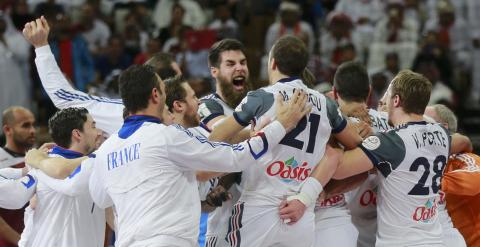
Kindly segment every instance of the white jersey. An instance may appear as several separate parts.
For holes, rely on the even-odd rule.
[[[11,167],[13,166],[20,165],[24,163],[24,157],[16,157],[9,153],[5,150],[2,148],[0,148],[0,169],[5,168]]]
[[[379,184],[377,201],[378,227],[376,242],[376,246],[410,246],[414,245],[437,246],[442,246],[442,229],[438,217],[438,205],[440,182],[450,149],[450,137],[447,131],[441,126],[437,124],[430,124],[423,122],[410,122],[383,133],[379,133],[364,140],[360,147],[370,159],[378,171]]]
[[[214,211],[210,212],[208,218],[208,225],[206,234],[207,240],[206,247],[220,247],[228,245],[224,239],[228,230],[228,224],[232,211],[233,205],[237,202],[241,194],[241,188],[235,184],[230,187],[228,192],[232,194],[232,199],[223,202],[221,207],[217,207]],[[233,115],[233,109],[222,100],[218,94],[214,93],[201,98],[198,112],[203,124],[208,124],[209,121],[217,117],[222,116],[227,117]],[[219,178],[214,178],[206,183],[212,190],[217,184]],[[218,121],[215,125],[219,124],[222,121]],[[213,238],[214,240],[208,239]]]
[[[374,246],[376,237],[377,223],[377,211],[376,202],[378,186],[378,174],[374,173],[370,173],[366,181],[353,191],[346,193],[347,201],[347,205],[350,210],[352,221],[359,231],[358,245],[359,247]],[[388,124],[388,116],[386,112],[380,112],[373,109],[369,109],[369,114],[371,121],[371,126],[375,134],[376,133],[386,131],[392,128]]]
[[[229,106],[222,100],[218,94],[215,93],[205,96],[200,99],[201,103],[199,106],[198,113],[201,119],[202,123],[206,125],[211,120],[217,117],[222,116],[231,116],[233,113],[233,109]]]
[[[309,175],[323,156],[327,142],[332,132],[337,133],[343,130],[348,122],[344,119],[335,103],[317,91],[307,88],[299,78],[285,78],[270,86],[255,91],[249,92],[236,109],[233,115],[239,124],[246,126],[252,121],[261,122],[263,118],[275,118],[275,97],[279,94],[286,100],[290,98],[295,90],[302,89],[308,93],[308,102],[313,105],[312,111],[298,123],[296,127],[285,136],[277,147],[272,149],[268,156],[270,158],[260,165],[250,167],[243,172],[244,190],[240,199],[245,205],[268,206],[277,207],[285,197],[297,193],[302,183]]]
[[[100,247],[104,245],[105,225],[105,215],[104,211],[95,205],[89,194],[88,185],[89,177],[91,173],[93,163],[91,158],[83,162],[69,177],[63,180],[54,179],[48,176],[39,170],[32,170],[31,172],[38,180],[36,192],[37,202],[35,209],[27,207],[25,211],[25,228],[21,236],[19,246],[33,247],[37,246],[82,247],[89,246],[96,247]],[[50,153],[50,157],[76,158],[84,155],[70,150],[54,147]]]
[[[49,46],[48,45],[35,49],[36,55],[35,61],[39,76],[43,86],[48,95],[56,107],[60,109],[71,107],[83,107],[87,109],[94,120],[95,120],[97,128],[102,130],[109,134],[115,133],[122,126],[123,120],[123,111],[124,107],[121,99],[112,99],[90,95],[78,90],[74,89],[65,77],[58,66]]]
[[[37,182],[35,178],[31,174],[27,174],[27,175],[19,179],[10,179],[0,175],[0,207],[7,209],[19,209],[23,207],[28,202],[35,192]]]
[[[90,191],[95,202],[101,207],[115,206],[118,218],[118,238],[115,246],[144,246],[148,243],[175,243],[179,246],[195,246],[198,236],[200,213],[200,202],[195,174],[195,170],[226,172],[237,172],[263,161],[268,155],[267,150],[275,146],[286,132],[278,120],[270,124],[257,136],[243,143],[232,145],[220,142],[210,142],[204,136],[196,134],[177,125],[165,126],[156,118],[147,116],[132,116],[127,118],[121,130],[107,139],[96,153],[94,171],[90,180]]]

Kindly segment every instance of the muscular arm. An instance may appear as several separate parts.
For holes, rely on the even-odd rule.
[[[360,174],[368,171],[374,167],[371,161],[363,151],[359,148],[352,149],[354,150],[345,151],[341,158],[336,171],[333,176],[334,179],[344,179],[354,175]]]
[[[348,192],[356,188],[362,184],[368,177],[368,172],[364,172],[357,175],[352,176],[345,179],[339,180],[335,179],[331,179],[324,188],[325,193],[327,198],[334,195]]]
[[[209,140],[214,141],[228,141],[242,130],[244,127],[237,122],[233,116],[231,116],[223,119],[223,121],[214,128],[212,132],[209,136]]]
[[[49,176],[58,179],[63,179],[67,177],[74,172],[80,164],[89,157],[82,157],[74,159],[67,159],[60,157],[49,157],[43,152],[39,150],[35,149],[30,149],[27,153],[25,157],[25,162],[35,168],[39,169]]]

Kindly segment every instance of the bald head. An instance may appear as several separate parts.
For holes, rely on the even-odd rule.
[[[2,126],[9,125],[9,126],[13,125],[18,118],[24,116],[31,116],[33,119],[33,115],[31,111],[24,107],[20,106],[12,106],[3,111],[2,118]]]

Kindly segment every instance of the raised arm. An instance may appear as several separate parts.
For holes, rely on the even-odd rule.
[[[23,30],[23,34],[26,40],[35,47],[36,56],[35,61],[40,79],[45,90],[56,107],[62,109],[69,107],[85,107],[96,121],[97,127],[111,134],[118,130],[123,122],[122,116],[124,108],[121,99],[111,99],[103,97],[92,96],[81,91],[74,89],[65,77],[57,64],[55,59],[48,44],[48,36],[50,29],[47,22],[44,17],[42,17],[26,24]]]

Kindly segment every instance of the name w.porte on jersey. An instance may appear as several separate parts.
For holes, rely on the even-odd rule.
[[[439,131],[434,131],[430,132],[424,132],[420,133],[418,132],[412,133],[412,137],[415,143],[417,148],[424,147],[428,145],[434,145],[438,146],[447,147],[447,143],[448,139],[444,134],[443,132]]]

